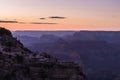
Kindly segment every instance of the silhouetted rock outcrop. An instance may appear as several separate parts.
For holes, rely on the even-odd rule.
[[[72,62],[62,62],[59,60],[46,53],[34,53],[29,50],[22,45],[17,39],[12,37],[12,35],[10,31],[5,29],[6,28],[0,28],[0,80],[86,80],[86,78],[81,69],[78,65]]]

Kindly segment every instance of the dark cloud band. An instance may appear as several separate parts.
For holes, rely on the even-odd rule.
[[[56,23],[48,23],[44,22],[46,23],[38,22],[32,22],[29,24],[58,24]]]
[[[10,21],[4,20],[0,20],[0,23],[18,23],[18,21]]]
[[[47,18],[40,18],[41,20],[45,20]]]
[[[66,19],[66,17],[56,16],[52,16],[48,18],[55,19]]]

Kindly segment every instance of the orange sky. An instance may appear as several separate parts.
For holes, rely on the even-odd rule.
[[[6,27],[7,28],[11,30],[120,30],[120,0],[0,0],[0,9],[1,13],[0,20],[0,26]],[[37,23],[38,24],[33,24],[33,23]],[[53,18],[50,18],[51,17]],[[43,19],[40,19],[41,18]],[[12,21],[14,22],[11,22]]]

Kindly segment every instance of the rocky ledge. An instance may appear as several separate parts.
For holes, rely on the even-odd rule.
[[[0,80],[86,80],[86,78],[82,71],[81,67],[73,62],[63,62],[51,56],[44,52],[42,53],[36,53],[32,52],[23,46],[23,45],[20,41],[13,37],[10,31],[4,28],[0,28]]]

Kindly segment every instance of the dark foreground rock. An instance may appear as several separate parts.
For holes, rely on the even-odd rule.
[[[15,38],[13,38],[11,32],[9,30],[2,28],[0,28],[0,80],[86,80],[86,78],[82,71],[81,67],[78,65],[72,62],[63,62],[51,56],[46,53],[38,53],[36,54],[27,49]]]

